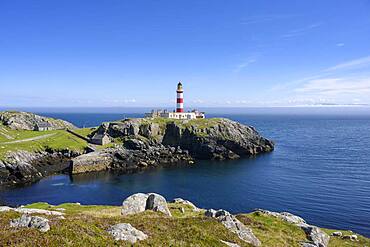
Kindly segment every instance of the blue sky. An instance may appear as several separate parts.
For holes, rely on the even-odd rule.
[[[285,1],[267,0],[253,1],[241,0],[205,1],[199,0],[169,1],[79,0],[52,1],[48,0],[10,0],[0,2],[0,106],[18,107],[23,106],[73,107],[140,106],[174,106],[176,83],[180,80],[184,82],[186,106],[217,106],[280,106],[346,104],[370,104],[370,0],[337,0]]]

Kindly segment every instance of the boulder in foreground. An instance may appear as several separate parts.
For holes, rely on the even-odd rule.
[[[49,224],[49,220],[45,218],[37,216],[32,216],[25,214],[24,214],[19,218],[15,219],[10,222],[10,226],[13,227],[22,227],[35,228],[42,232],[46,232],[51,229],[50,228]]]
[[[170,211],[168,208],[167,203],[164,197],[158,194],[154,193],[150,193],[146,194],[142,193],[138,193],[131,196],[130,196],[123,201],[121,213],[123,215],[128,215],[143,212],[146,210],[152,210],[156,212],[161,212],[165,214],[165,215],[172,216]]]
[[[141,231],[134,228],[131,224],[125,223],[122,223],[111,226],[108,230],[108,233],[112,235],[115,240],[120,240],[127,241],[133,244],[139,241],[147,239],[148,237],[146,234]]]
[[[251,229],[247,227],[234,216],[232,215],[228,212],[224,210],[216,210],[210,209],[205,212],[205,216],[215,218],[220,222],[230,231],[236,234],[241,239],[247,243],[248,243],[254,246],[260,246],[261,244],[260,240],[254,235]]]

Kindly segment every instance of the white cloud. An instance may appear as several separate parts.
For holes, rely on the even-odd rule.
[[[366,96],[368,93],[370,98],[370,78],[328,78],[318,79],[309,81],[299,88],[295,89],[296,92],[313,94],[339,96],[339,95],[348,94],[356,96],[365,94]]]
[[[298,36],[302,35],[311,30],[319,27],[323,24],[321,23],[316,23],[309,25],[305,27],[293,30],[292,30],[281,36],[283,38],[289,38]]]
[[[258,16],[252,16],[249,18],[242,20],[241,23],[243,25],[255,24],[269,22],[273,22],[277,21],[282,20],[293,18],[299,16],[297,15],[262,15]]]
[[[337,43],[336,46],[341,47],[342,47],[346,44],[342,43]]]
[[[196,99],[192,101],[192,103],[197,104],[201,104],[205,103],[205,101],[201,99]]]
[[[256,62],[257,60],[255,58],[251,58],[237,65],[233,71],[236,73],[240,72],[242,70],[252,64]]]
[[[368,57],[364,57],[346,62],[338,64],[327,69],[325,70],[328,71],[334,71],[348,69],[355,69],[370,65],[370,56],[366,56]]]

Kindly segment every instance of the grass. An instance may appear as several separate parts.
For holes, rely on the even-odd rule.
[[[74,129],[73,131],[78,134],[82,136],[87,138],[92,132],[96,130],[95,126],[94,128],[86,128]]]
[[[0,126],[0,158],[1,159],[5,158],[6,154],[11,151],[25,150],[26,151],[42,151],[47,149],[58,150],[71,150],[81,152],[87,147],[87,142],[71,134],[64,130],[39,131],[19,130],[12,130],[4,126]],[[52,135],[45,138],[36,140],[14,143],[6,144],[9,142],[44,136],[45,135]],[[9,137],[13,137],[10,139],[6,138],[3,134],[2,136],[1,133],[5,133]],[[81,131],[85,133],[87,132],[85,129]]]
[[[60,219],[55,216],[41,216],[49,218],[51,227],[50,231],[42,233],[34,229],[14,229],[9,227],[9,221],[20,216],[20,214],[13,212],[0,213],[0,226],[1,230],[0,246],[132,246],[126,242],[113,240],[106,230],[112,225],[119,223],[129,223],[149,236],[147,240],[140,242],[140,246],[224,246],[220,240],[236,243],[242,246],[250,246],[243,242],[234,234],[229,232],[222,224],[211,218],[203,217],[203,211],[194,213],[188,205],[169,203],[169,209],[174,217],[168,217],[162,214],[149,211],[131,216],[120,216],[120,206],[80,205],[73,203],[67,203],[55,206],[44,203],[34,203],[25,207],[51,210],[59,208],[65,208],[65,219]],[[255,234],[261,241],[263,246],[273,247],[286,246],[300,246],[300,241],[306,241],[306,236],[300,228],[276,218],[256,213],[237,215],[238,219],[253,230]],[[359,235],[359,243],[332,237],[328,247],[351,246],[370,246],[370,240]],[[329,234],[335,230],[323,229]],[[184,208],[185,213],[181,213],[180,208]],[[343,232],[349,235],[350,232]]]

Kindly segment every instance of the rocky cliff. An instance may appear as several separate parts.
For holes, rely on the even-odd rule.
[[[243,156],[248,156],[271,151],[274,149],[274,143],[260,135],[253,127],[244,125],[231,120],[222,118],[216,119],[175,120],[167,119],[144,119],[128,119],[121,121],[103,124],[98,128],[96,132],[102,134],[106,133],[113,138],[119,138],[123,141],[125,146],[130,148],[134,146],[136,150],[146,146],[161,144],[165,146],[179,147],[183,150],[187,150],[194,158],[201,159],[234,159]]]
[[[245,156],[251,156],[274,150],[274,143],[261,136],[254,128],[226,119],[215,119],[175,120],[159,118],[150,119],[146,118],[130,119],[108,123],[104,123],[90,134],[108,135],[116,144],[107,147],[103,147],[94,152],[88,153],[81,151],[64,148],[55,150],[44,149],[33,152],[22,150],[18,150],[7,153],[6,157],[0,160],[0,184],[24,183],[33,182],[52,173],[61,172],[67,170],[74,174],[96,171],[109,170],[118,170],[126,172],[133,172],[151,167],[184,163],[193,163],[197,159],[235,159]],[[9,113],[3,113],[2,122],[10,127],[24,129],[31,128],[33,123],[40,118],[46,120],[48,119],[33,114],[23,113]],[[56,123],[65,123],[61,120],[51,120]],[[66,125],[53,125],[57,126],[69,126],[68,122]]]
[[[54,129],[68,129],[66,128],[72,129],[77,128],[72,124],[63,120],[50,118],[42,116],[27,112],[9,111],[0,112],[0,123],[12,129],[19,130],[36,130],[36,126],[41,123],[48,125],[49,130]]]
[[[31,183],[37,181],[45,176],[60,172],[64,170],[68,170],[70,164],[69,162],[71,158],[82,154],[78,153],[67,150],[63,151],[59,151],[47,150],[48,151],[31,152],[25,151],[21,151],[11,152],[2,160],[0,160],[0,186],[6,184]]]
[[[113,169],[128,171],[133,171],[153,166],[173,164],[183,162],[192,164],[194,159],[235,159],[245,156],[250,156],[265,152],[271,152],[274,148],[274,143],[264,138],[252,127],[243,125],[239,123],[226,119],[215,119],[175,120],[158,118],[152,119],[145,118],[141,119],[130,119],[102,124],[96,131],[91,134],[108,135],[113,139],[122,144],[115,147],[83,155],[73,159],[71,163],[71,169],[72,173],[80,173]]]

